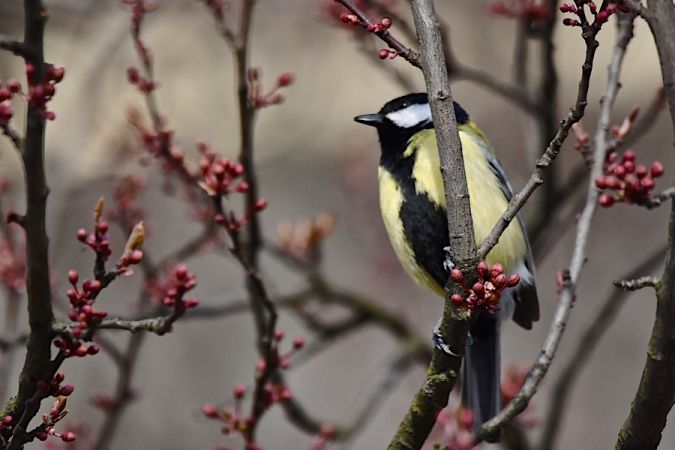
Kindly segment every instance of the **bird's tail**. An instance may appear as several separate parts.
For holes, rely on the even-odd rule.
[[[483,313],[471,327],[471,338],[467,344],[463,368],[462,401],[463,405],[473,412],[473,428],[475,434],[480,429],[481,425],[496,415],[501,408],[500,373],[500,357],[499,324],[497,318]],[[499,431],[487,437],[486,442],[499,442],[501,435]]]

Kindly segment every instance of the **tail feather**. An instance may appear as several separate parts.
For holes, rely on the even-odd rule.
[[[462,402],[464,406],[472,411],[474,432],[478,432],[483,423],[495,416],[501,408],[499,324],[497,318],[482,314],[471,328],[471,339],[466,348],[463,370],[462,397]],[[487,437],[487,442],[499,442],[502,433],[497,432]]]

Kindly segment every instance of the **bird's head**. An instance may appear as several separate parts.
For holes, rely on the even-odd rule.
[[[376,127],[381,132],[416,132],[420,130],[433,127],[431,112],[426,93],[413,93],[392,100],[386,103],[377,113],[360,115],[355,117],[354,120],[360,123]],[[454,105],[456,118],[458,123],[461,124],[468,122],[468,115],[460,105],[456,103]]]
[[[422,130],[433,128],[431,112],[426,93],[413,93],[389,101],[377,113],[360,115],[355,117],[355,121],[366,125],[373,126],[377,129],[382,149],[382,162],[386,165],[401,158],[406,148],[409,139],[416,133]],[[469,122],[469,117],[465,110],[458,104],[454,102],[455,115],[459,125]]]

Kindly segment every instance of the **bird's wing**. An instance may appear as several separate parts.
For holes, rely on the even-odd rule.
[[[524,236],[527,249],[527,255],[524,267],[525,274],[521,274],[522,281],[513,294],[515,302],[515,310],[513,316],[513,320],[525,329],[531,329],[533,322],[539,320],[540,316],[539,305],[534,276],[534,263],[531,248],[526,230],[519,214],[516,218]],[[489,163],[491,169],[499,179],[501,190],[509,202],[513,196],[512,188],[506,177],[505,173],[491,149],[489,143],[485,142],[486,146],[485,155]]]

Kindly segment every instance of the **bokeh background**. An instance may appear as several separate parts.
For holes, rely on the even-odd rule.
[[[318,0],[259,0],[253,23],[250,62],[262,68],[263,79],[270,86],[280,72],[293,71],[298,79],[287,91],[286,103],[260,111],[256,125],[256,154],[261,190],[271,206],[261,216],[266,237],[274,241],[279,222],[304,219],[328,210],[338,218],[337,228],[324,247],[324,273],[335,284],[368,295],[428,334],[441,311],[441,303],[410,281],[397,264],[379,219],[376,177],[378,146],[373,130],[352,122],[353,115],[376,111],[385,101],[405,93],[389,73],[394,68],[423,88],[422,74],[402,60],[379,62],[361,52],[354,35],[321,16]],[[91,209],[99,195],[109,196],[116,177],[129,173],[146,174],[149,186],[143,197],[151,233],[146,244],[153,254],[165,255],[199,230],[182,203],[162,192],[163,178],[155,166],[140,165],[144,153],[126,119],[130,104],[142,108],[142,99],[126,80],[126,67],[138,64],[128,30],[129,14],[114,0],[48,0],[50,16],[46,38],[46,59],[67,69],[51,107],[58,117],[47,130],[48,181],[50,185],[49,222],[52,264],[60,294],[65,293],[67,269],[90,270],[90,256],[75,239],[75,230],[91,223]],[[256,358],[253,323],[248,313],[224,318],[178,322],[169,336],[147,336],[133,381],[138,395],[124,416],[112,449],[210,449],[220,442],[239,448],[239,440],[222,436],[217,425],[201,417],[201,404],[227,400],[235,383],[250,383]],[[238,147],[233,61],[205,7],[195,0],[166,0],[145,20],[144,37],[155,56],[159,106],[177,132],[177,142],[193,157],[195,141],[206,138],[218,150],[235,157]],[[573,390],[558,444],[559,449],[610,448],[627,413],[641,374],[655,307],[651,291],[634,292],[585,368]],[[597,213],[574,309],[552,371],[533,401],[530,416],[544,415],[558,370],[601,302],[613,291],[610,283],[666,242],[667,209],[648,211],[622,205]],[[384,331],[369,327],[349,335],[287,373],[290,387],[312,415],[328,422],[348,423],[396,350],[394,341]],[[511,78],[516,22],[489,14],[487,0],[437,1],[440,14],[448,24],[457,59],[508,82]],[[527,180],[533,160],[526,148],[532,129],[522,111],[505,100],[466,80],[453,84],[453,93],[492,140],[516,190]],[[503,334],[503,364],[529,365],[538,354],[555,308],[555,275],[570,262],[577,209],[568,207],[562,214],[566,225],[547,236],[552,249],[536,262],[542,319],[530,333],[508,324]],[[648,105],[662,80],[648,27],[637,20],[636,37],[629,48],[613,118],[618,123],[635,105]],[[94,435],[104,415],[91,404],[90,396],[112,392],[117,371],[106,355],[68,361],[63,370],[77,389],[69,401],[70,422],[85,422]],[[404,375],[374,414],[367,428],[343,448],[374,449],[386,446],[424,375],[420,365]],[[198,279],[197,295],[205,305],[219,305],[245,297],[240,268],[224,256],[198,256],[188,264]],[[574,103],[584,46],[577,29],[556,27],[555,59],[559,73],[559,117]],[[269,449],[302,449],[310,447],[310,437],[291,427],[278,406],[262,420],[260,444]],[[593,132],[614,34],[613,25],[601,32],[585,128]],[[664,113],[635,148],[642,160],[660,159],[670,169],[672,133]],[[132,311],[139,280],[132,277],[117,281],[99,300],[106,309],[124,315]],[[303,284],[300,277],[267,257],[263,259],[264,274],[273,294],[286,293]],[[21,36],[22,2],[10,0],[0,3],[0,33]],[[7,139],[0,139],[0,176],[21,182],[20,165]],[[3,52],[0,56],[0,79],[22,78],[21,60]],[[557,163],[564,177],[580,160],[569,141]],[[280,324],[289,336],[311,336],[292,315],[282,312]],[[661,448],[675,448],[675,428],[666,428]],[[529,69],[536,75],[542,64],[535,52]],[[129,336],[119,333],[109,335],[121,345]],[[533,203],[523,211],[526,217],[538,214]],[[18,193],[9,202],[20,209],[23,201]],[[13,372],[16,380],[23,356],[19,354]],[[118,233],[115,244],[121,249],[125,238]],[[536,426],[528,431],[534,438],[541,432]]]

